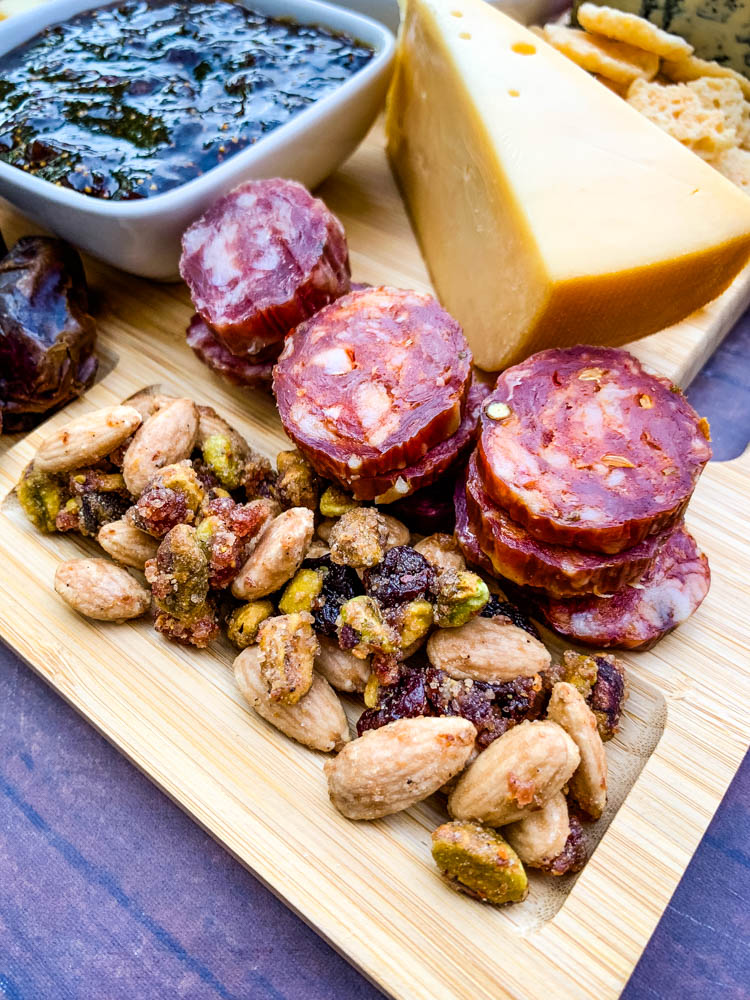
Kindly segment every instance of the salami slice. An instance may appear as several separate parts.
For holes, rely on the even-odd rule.
[[[700,606],[710,587],[710,571],[708,562],[683,524],[678,524],[672,531],[650,568],[637,584],[626,586],[608,598],[591,596],[560,600],[549,598],[537,598],[536,602],[540,613],[550,627],[573,641],[600,648],[646,649],[683,622]]]
[[[454,497],[455,519],[455,536],[467,563],[491,576],[497,575],[490,560],[482,551],[468,519],[466,496],[466,479],[463,475],[458,477],[455,488]]]
[[[226,349],[203,319],[197,313],[191,320],[186,334],[187,343],[202,362],[230,383],[255,388],[262,388],[270,390],[274,361],[272,360],[258,362],[232,354]]]
[[[386,475],[418,462],[428,451],[458,431],[464,402],[471,383],[471,353],[459,324],[429,295],[384,286],[350,292],[295,329],[288,337],[274,373],[274,387],[283,428],[319,473],[350,488],[358,478]]]
[[[404,498],[418,490],[428,486],[447,473],[472,447],[476,439],[482,404],[490,391],[490,386],[480,381],[474,381],[465,402],[462,419],[458,429],[454,434],[428,451],[415,463],[401,470],[377,477],[350,479],[347,485],[356,499],[373,500],[379,504],[388,504]]]
[[[580,346],[565,350],[546,350],[503,372],[483,411],[479,449],[481,471],[488,493],[510,516],[541,541],[611,553],[619,553],[674,524],[681,517],[702,470],[711,455],[707,422],[700,419],[678,389],[665,378],[647,373],[637,359],[624,350]]]
[[[650,536],[631,549],[612,555],[589,552],[543,542],[532,537],[525,528],[513,520],[485,493],[474,455],[469,464],[466,486],[467,511],[470,524],[484,553],[488,556],[497,574],[519,585],[543,590],[558,597],[570,597],[583,593],[610,594],[627,584],[638,580],[647,570],[665,539],[664,535]]]
[[[299,183],[280,179],[249,181],[220,199],[183,234],[180,273],[188,285],[196,308],[231,354],[256,355],[270,344],[282,341],[289,330],[350,289],[350,270],[346,237],[340,221]]]

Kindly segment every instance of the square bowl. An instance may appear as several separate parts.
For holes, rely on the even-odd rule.
[[[251,146],[196,178],[156,196],[138,201],[110,202],[55,185],[0,161],[0,195],[41,225],[98,258],[133,274],[158,280],[177,280],[181,234],[212,202],[247,179],[280,176],[296,179],[312,189],[351,154],[366,134],[383,103],[393,64],[395,38],[386,26],[368,17],[318,0],[236,0],[242,4],[264,14],[345,33],[375,50],[371,60],[331,93],[318,100]],[[106,4],[83,0],[54,0],[0,24],[0,57],[31,39],[45,28]]]

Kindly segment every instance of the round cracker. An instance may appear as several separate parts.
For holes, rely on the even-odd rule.
[[[669,60],[680,60],[693,54],[693,47],[682,37],[663,30],[646,19],[635,14],[585,1],[578,9],[576,13],[579,24],[588,31],[616,41],[622,42]]]

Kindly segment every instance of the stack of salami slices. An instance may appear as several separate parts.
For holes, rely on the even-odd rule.
[[[397,501],[435,482],[474,446],[479,416],[488,388],[472,380],[472,355],[459,324],[429,295],[387,287],[358,288],[317,312],[289,335],[274,372],[273,386],[284,430],[321,476],[334,481],[358,499],[384,504]]]
[[[289,330],[350,289],[350,268],[346,235],[339,220],[301,185],[281,178],[247,182],[213,204],[184,234],[180,271],[190,290],[196,312],[188,328],[187,341],[201,360],[232,383],[250,386],[270,386],[273,366]]]
[[[525,589],[542,616],[553,629],[576,641],[599,647],[645,648],[688,617],[706,596],[710,579],[708,563],[685,528],[682,518],[699,476],[711,454],[707,421],[701,420],[677,388],[666,379],[646,372],[631,354],[617,349],[579,347],[544,351],[505,371],[483,406],[479,442],[456,492],[457,533],[468,561]]]

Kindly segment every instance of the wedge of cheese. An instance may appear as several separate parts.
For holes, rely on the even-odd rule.
[[[535,35],[482,0],[405,0],[397,65],[387,104],[388,151],[440,299],[463,325],[479,368],[496,371],[543,347],[587,342],[617,345],[674,324],[724,291],[750,256],[750,197]]]

